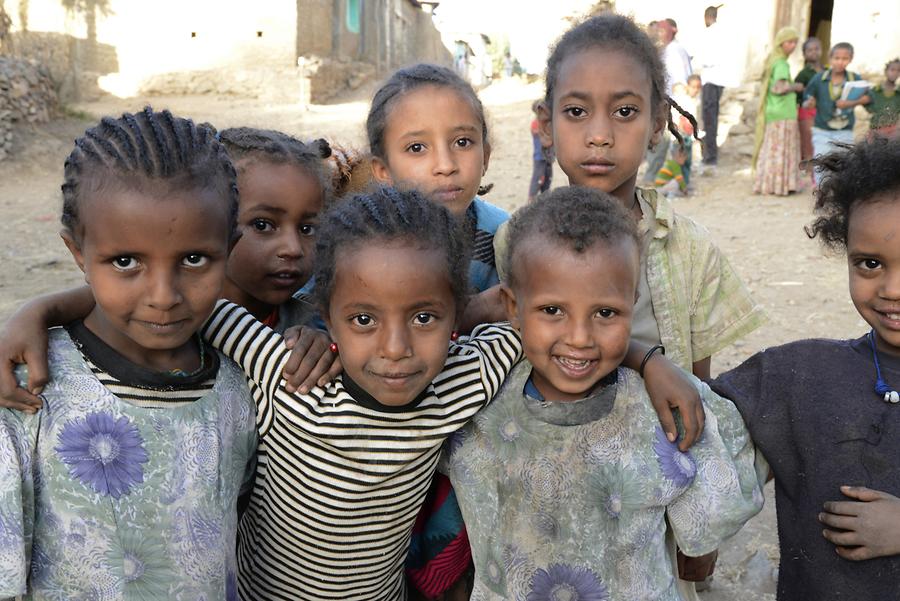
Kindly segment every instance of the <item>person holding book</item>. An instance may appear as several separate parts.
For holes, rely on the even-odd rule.
[[[855,106],[866,104],[868,97],[863,94],[864,89],[857,88],[858,95],[844,95],[845,86],[855,87],[852,83],[861,80],[860,75],[846,69],[853,58],[854,49],[850,43],[843,42],[833,45],[829,55],[830,68],[813,76],[805,90],[803,107],[816,108],[816,115],[813,126],[813,139],[814,156],[819,156],[830,152],[835,144],[853,144],[853,129],[855,121],[853,110]],[[816,171],[815,177],[817,184],[821,176]]]

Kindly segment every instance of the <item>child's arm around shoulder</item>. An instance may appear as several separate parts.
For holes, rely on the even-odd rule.
[[[470,337],[461,337],[456,344],[452,345],[446,368],[451,368],[455,361],[454,357],[464,358],[477,357],[479,363],[481,380],[485,388],[487,400],[493,398],[510,372],[522,357],[522,342],[518,331],[506,322],[476,326]]]
[[[84,287],[41,296],[24,304],[9,318],[0,333],[0,407],[7,407],[31,413],[40,408],[42,403],[39,395],[48,378],[47,352],[48,344],[47,328],[55,326],[61,326],[87,316],[94,307],[94,300],[90,288]],[[17,364],[27,364],[29,369],[27,381],[19,383],[13,372]]]
[[[706,411],[706,426],[702,438],[683,459],[693,465],[693,480],[689,487],[667,507],[667,515],[679,548],[685,555],[694,557],[707,554],[718,548],[720,543],[738,531],[742,525],[762,509],[764,497],[761,489],[767,470],[765,463],[757,454],[749,433],[735,405],[712,392],[706,384],[697,381]]]

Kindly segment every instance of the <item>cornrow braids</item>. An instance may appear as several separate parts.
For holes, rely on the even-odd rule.
[[[836,144],[835,151],[812,159],[814,166],[822,171],[822,178],[815,192],[816,201],[814,208],[817,218],[804,229],[810,238],[818,237],[827,248],[836,251],[846,250],[850,216],[854,208],[861,204],[879,200],[883,195],[900,193],[900,172],[897,168],[900,163],[900,138],[876,135],[855,145]]]
[[[331,172],[333,189],[335,199],[365,191],[373,179],[371,156],[354,148],[338,146],[332,143],[331,147],[332,153],[327,162]]]
[[[430,201],[420,192],[413,190],[400,190],[389,187],[377,187],[370,191],[339,202],[323,215],[317,239],[314,268],[315,287],[314,294],[323,313],[327,314],[333,286],[337,253],[351,249],[363,249],[374,244],[397,241],[406,242],[418,249],[438,250],[445,254],[448,277],[456,302],[457,311],[461,313],[465,306],[468,293],[468,274],[471,240],[465,233],[463,223],[443,207]]]
[[[371,155],[387,163],[384,139],[388,116],[394,104],[407,93],[424,86],[434,86],[448,88],[456,92],[471,105],[481,125],[482,141],[485,146],[489,145],[488,127],[484,108],[474,88],[454,71],[446,67],[427,63],[419,63],[396,71],[384,82],[374,95],[366,121],[366,128]],[[486,194],[493,188],[492,184],[479,187],[477,194],[481,195]]]
[[[518,210],[510,219],[506,260],[509,267],[508,283],[515,286],[515,257],[529,241],[541,239],[564,245],[576,253],[583,253],[598,243],[611,243],[624,238],[632,240],[640,250],[639,238],[635,221],[623,205],[607,193],[591,188],[579,186],[563,186],[542,194],[532,203]]]
[[[65,162],[64,169],[62,225],[76,237],[80,235],[79,206],[86,196],[113,180],[129,188],[140,186],[142,182],[163,182],[181,188],[212,188],[230,203],[230,223],[233,232],[236,223],[238,199],[236,172],[223,146],[214,139],[207,128],[196,126],[191,120],[173,116],[167,109],[159,113],[148,106],[138,114],[125,113],[118,119],[106,117],[75,141],[74,147]]]
[[[223,130],[215,134],[239,169],[246,163],[257,160],[273,164],[290,164],[298,166],[312,175],[320,184],[324,197],[324,206],[328,206],[335,195],[335,187],[327,166],[324,161],[332,156],[332,148],[326,140],[320,138],[307,143],[280,131],[246,127],[237,127]]]

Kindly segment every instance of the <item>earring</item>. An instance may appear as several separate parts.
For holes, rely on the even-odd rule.
[[[453,331],[450,336],[450,340],[455,342],[456,341],[457,341],[459,337],[459,333],[457,331]]]
[[[332,342],[329,346],[329,350],[335,355],[339,354],[339,351],[337,343]]]

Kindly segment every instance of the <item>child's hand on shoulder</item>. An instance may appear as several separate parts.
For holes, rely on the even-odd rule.
[[[0,406],[34,414],[43,405],[39,395],[48,380],[48,333],[40,318],[29,315],[27,305],[11,316],[0,332]],[[27,389],[19,386],[14,372],[17,364],[26,364],[28,368],[28,376]]]
[[[887,493],[863,487],[841,486],[841,492],[854,501],[833,501],[824,503],[824,512],[820,513],[818,519],[829,528],[823,531],[823,536],[836,546],[836,551],[842,558],[853,561],[860,561],[884,556],[900,555],[900,499]]]
[[[682,452],[686,451],[698,441],[702,435],[705,419],[705,415],[699,392],[694,382],[689,375],[659,353],[655,353],[647,360],[643,374],[646,389],[650,397],[651,402],[670,441],[676,441],[677,431],[673,410],[677,408],[681,415],[684,428],[684,436],[678,442],[678,447]]]
[[[338,353],[332,351],[332,340],[326,332],[307,326],[298,326],[287,329],[284,334],[286,345],[292,352],[284,368],[282,375],[286,382],[285,387],[287,391],[305,394],[316,386],[324,387],[343,371]]]

